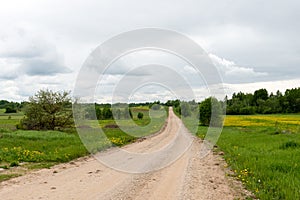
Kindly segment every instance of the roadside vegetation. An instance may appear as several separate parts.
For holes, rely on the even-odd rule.
[[[216,152],[221,152],[227,164],[223,167],[228,169],[227,175],[235,178],[243,183],[247,189],[253,193],[254,197],[249,198],[266,200],[273,199],[277,200],[286,199],[291,200],[300,199],[300,114],[271,114],[267,115],[228,115],[225,117],[223,130],[214,150]],[[198,127],[197,136],[203,140],[209,127],[202,125]],[[189,120],[183,121],[188,128],[193,128]]]
[[[229,167],[232,171],[234,176],[239,180],[243,182],[246,187],[254,193],[257,198],[262,199],[300,199],[300,114],[295,115],[269,115],[263,116],[259,115],[247,116],[227,116],[225,120],[225,126],[217,144],[219,149],[225,152],[224,157]]]
[[[283,94],[279,92],[275,94],[270,94],[264,89],[257,90],[254,94],[245,94],[241,92],[233,95],[232,99],[225,99],[227,103],[227,108],[224,101],[219,101],[219,108],[223,114],[226,108],[227,113],[226,117],[219,115],[224,121],[224,125],[222,133],[216,145],[215,151],[221,152],[227,164],[223,167],[228,168],[228,176],[232,176],[243,183],[247,189],[251,191],[255,196],[247,198],[252,199],[273,199],[277,200],[284,199],[300,199],[300,103],[300,88],[297,88],[288,90]],[[200,111],[200,115],[197,136],[204,139],[211,119],[211,109],[208,110],[210,98],[199,103]],[[186,126],[192,131],[194,125],[191,123],[191,118],[196,116],[192,113],[188,116],[184,116],[175,102],[171,102],[177,115],[181,117]]]
[[[93,133],[96,128],[101,127],[109,141],[104,139],[102,143],[91,143],[94,147],[90,153],[83,144],[79,135],[77,134],[74,123],[60,123],[70,119],[70,100],[67,93],[57,93],[50,91],[40,91],[26,103],[26,106],[14,113],[7,113],[5,108],[0,109],[0,181],[21,175],[32,169],[38,169],[52,166],[56,164],[68,161],[115,146],[122,146],[135,141],[139,138],[159,131],[165,123],[166,115],[152,113],[151,119],[149,114],[150,108],[153,104],[131,104],[128,117],[117,120],[120,124],[118,125],[113,117],[111,108],[106,104],[97,104],[96,107],[102,114],[98,115],[102,119],[89,120],[89,125],[88,129]],[[141,132],[136,128],[134,129],[129,125],[133,123],[139,127],[144,127]],[[119,126],[120,125],[130,131],[125,133]],[[164,110],[164,107],[159,106],[158,110]],[[88,117],[88,110],[85,110],[86,116]],[[91,135],[93,142],[95,138]]]
[[[222,167],[226,168],[227,176],[230,176],[242,182],[246,188],[255,195],[251,197],[247,199],[278,200],[285,199],[289,200],[300,199],[300,114],[271,114],[267,115],[228,115],[225,117],[223,130],[217,143],[214,149],[216,153],[221,152],[227,164]],[[199,138],[204,139],[208,130],[208,126],[199,125],[197,135]],[[191,122],[188,120],[184,121],[187,128],[192,129]]]

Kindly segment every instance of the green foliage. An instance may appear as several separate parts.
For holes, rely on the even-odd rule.
[[[16,109],[10,107],[6,107],[6,109],[5,113],[17,113],[17,109]]]
[[[129,131],[130,135],[125,133],[125,132],[117,126],[114,128],[105,128],[109,125],[116,125],[116,122],[112,119],[104,120],[89,120],[90,126],[82,128],[86,129],[85,146],[83,144],[77,133],[68,133],[56,131],[30,131],[26,130],[8,131],[4,131],[0,129],[0,167],[7,169],[14,167],[22,163],[22,167],[32,169],[48,167],[61,162],[66,162],[71,160],[88,154],[87,148],[93,153],[109,148],[112,146],[122,146],[135,141],[138,137],[142,137],[157,132],[163,126],[166,116],[161,114],[161,112],[154,112],[151,119],[148,114],[149,111],[148,106],[145,108],[140,107],[136,108],[131,108],[134,116],[139,112],[143,113],[143,119],[122,119],[118,122]],[[11,123],[14,124],[18,121],[7,120],[7,116],[0,117],[0,128],[2,123],[6,123],[12,121]],[[143,127],[143,129],[133,128],[131,123],[133,121],[137,125]],[[99,138],[99,132],[95,129],[100,126],[104,132]],[[13,177],[8,175],[9,176],[0,176],[0,181]]]
[[[14,161],[10,163],[10,167],[15,167],[19,166],[19,162],[18,161]]]
[[[112,119],[113,117],[113,116],[112,112],[110,108],[105,107],[104,109],[103,107],[102,113],[103,119]]]
[[[22,103],[15,102],[11,102],[4,100],[0,100],[0,109],[5,109],[8,111],[5,113],[16,113],[13,111],[17,111],[16,112],[22,108],[24,104],[24,102]]]
[[[176,108],[180,106],[180,100],[178,99],[174,100],[169,100],[164,104],[169,107],[173,107]]]
[[[161,106],[158,104],[153,104],[152,106],[151,104],[151,109],[156,110],[160,110]]]
[[[293,89],[287,89],[285,93],[284,98],[285,99],[284,103],[287,107],[285,109],[286,112],[297,113],[295,112],[300,112],[300,88],[295,88]]]
[[[192,115],[191,108],[188,102],[181,102],[180,107],[180,113],[183,117],[187,117]]]
[[[92,120],[96,119],[100,120],[115,119],[128,119],[132,118],[132,113],[130,109],[129,110],[128,105],[124,105],[125,108],[120,107],[115,107],[111,108],[112,106],[108,104],[95,104],[97,105],[91,104],[86,104],[84,105],[83,105],[85,112],[85,119],[92,119]]]
[[[252,191],[260,199],[300,199],[300,192],[299,188],[300,182],[300,150],[299,146],[300,142],[300,134],[285,134],[271,135],[275,131],[275,127],[258,127],[252,126],[243,128],[235,127],[224,127],[223,131],[217,144],[221,150],[225,152],[225,159],[233,171],[236,178],[244,183],[245,186]]]
[[[200,118],[199,116],[200,122],[201,124],[206,126],[211,125],[209,126],[217,127],[221,126],[223,122],[222,117],[222,108],[220,103],[216,98],[212,97],[206,99],[200,103]]]
[[[260,90],[256,90],[254,93],[253,98],[253,102],[254,104],[258,102],[256,101],[260,99],[263,100],[267,100],[268,98],[268,91],[265,89],[258,89]]]
[[[118,119],[117,120],[121,119],[122,115],[121,109],[117,108],[119,109],[115,109],[113,113],[113,115],[114,119]]]
[[[287,89],[284,95],[279,91],[276,92],[276,94],[270,93],[272,94],[268,95],[268,91],[265,89],[260,89],[255,91],[254,94],[245,94],[241,92],[233,94],[232,99],[227,100],[227,109],[226,114],[236,114],[240,115],[255,114],[255,113],[262,114],[288,113],[295,113],[300,112],[300,88],[295,88],[293,89]]]
[[[50,90],[39,90],[34,96],[29,98],[29,102],[25,110],[25,116],[27,117],[21,120],[21,128],[31,130],[50,130],[61,129],[74,126],[73,118],[71,98],[69,96],[69,92],[54,92]]]
[[[143,119],[144,114],[140,112],[137,114],[137,118],[141,120],[142,119]]]

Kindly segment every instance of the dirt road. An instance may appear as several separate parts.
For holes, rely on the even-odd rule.
[[[54,200],[67,199],[132,199],[140,200],[149,199],[159,200],[178,199],[185,199],[206,200],[211,199],[222,200],[241,198],[241,185],[225,176],[224,163],[220,157],[211,153],[204,158],[200,158],[199,153],[202,143],[199,139],[194,138],[190,134],[187,138],[187,131],[182,125],[181,120],[170,110],[168,122],[165,128],[161,133],[137,143],[131,144],[123,148],[122,150],[140,153],[154,153],[165,147],[172,142],[177,144],[176,139],[181,134],[181,145],[173,145],[168,155],[173,159],[169,159],[171,164],[164,163],[163,157],[159,158],[157,162],[130,162],[131,158],[114,149],[98,154],[96,158],[89,157],[81,158],[72,162],[58,165],[50,169],[45,169],[30,173],[24,176],[0,183],[0,200],[13,199],[56,199]],[[189,148],[182,155],[170,153],[173,148],[179,149],[184,146]],[[99,162],[97,158],[102,158],[116,168],[121,165],[121,169],[115,170]],[[127,173],[122,171],[142,170],[150,171],[146,173]],[[150,165],[157,170],[151,171]]]

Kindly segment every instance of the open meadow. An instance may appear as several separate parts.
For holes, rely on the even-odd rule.
[[[5,114],[4,110],[0,110],[0,170],[0,181],[24,174],[29,170],[49,167],[62,162],[66,162],[89,154],[85,146],[83,145],[81,140],[75,129],[70,129],[65,132],[57,131],[40,131],[18,130],[17,131],[16,126],[24,116],[23,113],[9,114]],[[98,141],[91,135],[91,144],[93,148],[87,148],[93,151],[93,153],[114,146],[122,146],[129,143],[134,142],[137,138],[155,133],[161,129],[165,122],[166,116],[161,114],[152,115],[152,120],[150,119],[148,107],[132,107],[133,122],[130,120],[118,120],[126,129],[133,131],[127,134],[117,126],[114,120],[89,120],[90,125],[89,129],[92,134],[97,127],[101,127],[110,142],[95,143],[94,141]],[[145,128],[140,132],[130,126],[132,123]],[[138,112],[142,112],[144,114],[143,119],[138,119],[137,116]]]
[[[226,116],[223,131],[217,144],[219,151],[225,151],[224,157],[228,165],[224,167],[230,168],[233,173],[227,175],[234,176],[239,180],[243,182],[246,187],[254,193],[257,198],[262,199],[300,199],[300,114],[277,114],[275,115],[256,115],[240,116],[230,115]]]
[[[239,180],[245,185],[248,190],[252,191],[256,198],[263,199],[300,199],[300,114],[275,114],[273,115],[230,115],[226,116],[222,133],[217,143],[216,151],[223,151],[225,160],[227,164],[224,167],[229,169],[227,175],[232,176]],[[67,132],[55,131],[31,131],[17,130],[16,126],[23,117],[23,113],[11,114],[6,114],[1,109],[0,118],[0,168],[5,169],[0,171],[0,180],[4,180],[24,174],[29,170],[43,168],[52,166],[58,163],[70,161],[70,160],[106,149],[112,146],[122,146],[135,141],[137,138],[149,135],[159,131],[164,124],[166,117],[165,112],[152,112],[150,119],[149,108],[145,106],[131,108],[133,117],[133,121],[124,119],[116,121],[111,119],[105,120],[90,120],[86,133],[88,134],[88,143],[84,146],[80,137],[75,130],[68,130]],[[94,130],[100,126],[108,139],[95,139],[98,133]],[[200,138],[204,138],[207,130],[206,126],[199,126],[197,134]],[[139,120],[137,116],[139,112],[143,114],[143,118]],[[189,120],[184,120],[188,127]],[[136,129],[137,125],[142,128]]]
[[[229,169],[228,176],[232,176],[243,183],[247,189],[251,191],[257,199],[288,199],[292,200],[296,199],[300,199],[300,114],[272,114],[268,115],[227,115],[224,120],[224,127],[214,150],[216,152],[225,152],[223,156],[227,164],[223,167]],[[207,130],[207,126],[199,126],[197,136],[204,140]],[[184,122],[189,129],[190,124],[188,118]]]

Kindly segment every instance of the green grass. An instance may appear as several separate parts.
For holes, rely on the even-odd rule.
[[[52,166],[58,163],[70,161],[70,160],[89,154],[85,148],[82,144],[80,139],[77,134],[71,134],[55,131],[25,131],[17,130],[19,131],[5,132],[0,133],[0,167],[5,169],[16,167],[20,164],[23,163],[22,167],[26,167],[28,169],[38,169]],[[4,174],[0,174],[0,181],[6,180],[10,178],[15,176],[14,171]]]
[[[66,162],[70,160],[87,154],[86,150],[82,144],[78,135],[74,134],[69,134],[61,132],[55,131],[25,131],[17,130],[19,131],[4,133],[0,133],[0,163],[25,162],[51,162],[55,163],[62,162]]]
[[[5,109],[0,109],[0,132],[7,132],[11,131],[16,130],[16,126],[24,116],[24,114],[20,112],[18,113],[14,113],[8,114],[4,113],[5,111]]]
[[[8,180],[12,178],[20,176],[20,174],[0,174],[0,181],[3,181]]]
[[[225,152],[224,157],[229,167],[234,173],[234,177],[243,182],[246,187],[255,194],[257,198],[269,200],[274,199],[287,199],[289,200],[300,199],[300,138],[299,125],[300,115],[255,115],[251,116],[226,116],[230,119],[225,120],[225,126],[217,143],[218,150]],[[197,134],[199,137],[204,138],[207,128],[200,126]]]
[[[236,177],[244,183],[259,199],[300,199],[300,134],[272,134],[277,130],[266,127],[245,127],[241,128],[225,127],[217,144],[218,144],[219,148],[225,152],[225,161],[229,164],[236,174]]]
[[[23,116],[24,114],[14,115],[0,114],[0,168],[10,169],[21,164],[28,169],[34,169],[47,168],[59,163],[64,162],[89,154],[89,152],[94,153],[108,148],[112,146],[122,146],[135,141],[137,138],[157,132],[164,124],[166,116],[157,112],[151,114],[152,118],[150,118],[148,108],[133,108],[133,120],[120,120],[120,128],[106,128],[107,125],[117,124],[114,120],[96,120],[88,122],[88,128],[83,128],[83,133],[79,136],[76,132],[70,133],[55,131],[32,131],[16,130],[15,126]],[[9,174],[0,174],[0,182],[19,175],[12,172]],[[141,120],[137,119],[136,116],[138,112],[143,112],[145,117]],[[96,128],[100,126],[104,132],[102,135]],[[83,145],[82,140],[83,140],[86,146]]]
[[[117,120],[117,122],[114,120],[92,120],[88,121],[86,125],[91,128],[86,128],[86,126],[80,130],[80,136],[82,140],[87,148],[89,152],[95,153],[102,150],[112,146],[122,146],[134,142],[138,138],[149,135],[155,133],[161,129],[165,122],[166,114],[164,110],[162,110],[163,112],[156,111],[149,113],[149,109],[138,107],[138,108],[132,108],[133,120]],[[141,120],[136,117],[138,112],[143,112],[144,118]],[[106,127],[109,125],[119,125],[115,128]],[[99,126],[104,133],[98,131]]]

